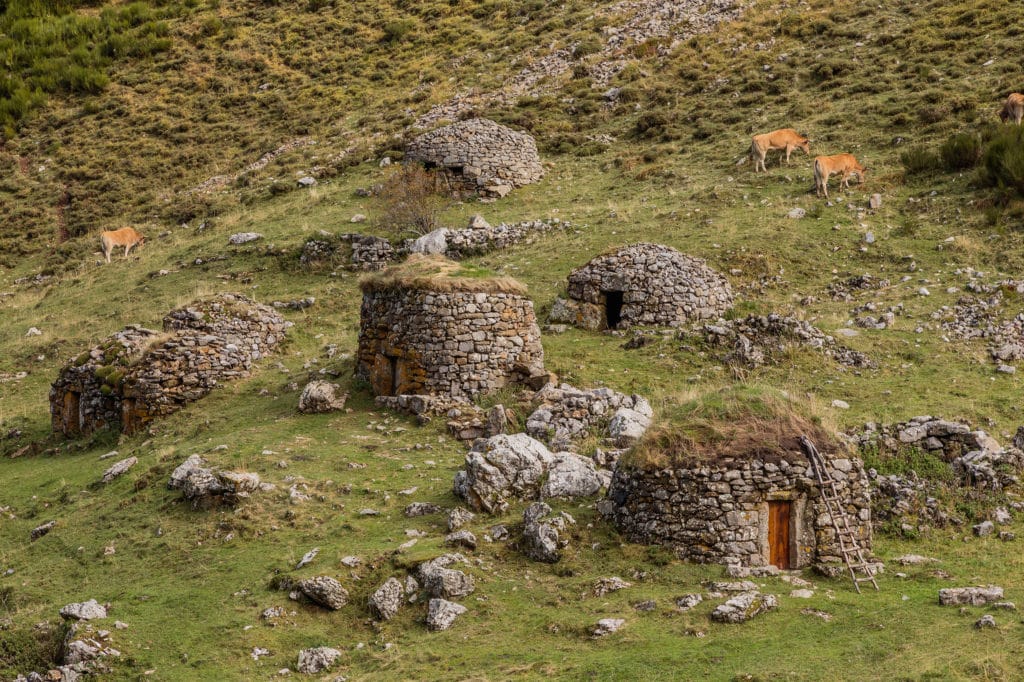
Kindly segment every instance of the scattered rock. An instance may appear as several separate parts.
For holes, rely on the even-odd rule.
[[[687,611],[700,604],[703,600],[703,596],[698,593],[692,593],[678,597],[675,601],[676,606],[682,611]]]
[[[305,176],[297,179],[297,186],[305,188],[316,186],[318,183],[316,179],[310,176]]]
[[[939,562],[939,559],[913,554],[906,554],[893,558],[892,561],[901,565],[920,565],[930,563]]]
[[[319,553],[320,549],[321,548],[317,547],[311,550],[304,555],[296,565],[296,570],[300,569],[313,561]]]
[[[984,537],[992,534],[994,530],[994,524],[990,521],[987,520],[983,522],[972,526],[972,531],[975,536],[980,537]]]
[[[351,223],[361,223],[367,220],[366,216],[363,214],[354,214],[350,220]]]
[[[554,457],[544,444],[523,433],[498,435],[476,443],[465,459],[465,470],[457,473],[454,483],[454,493],[468,502],[472,508],[493,513],[506,510],[511,497],[535,499],[548,463]]]
[[[38,328],[34,327],[30,327],[27,331],[25,335],[26,337],[41,336],[42,332]]]
[[[796,207],[787,212],[787,217],[791,219],[803,219],[806,215],[806,210],[800,207]]]
[[[133,456],[119,461],[105,471],[102,477],[102,483],[109,483],[129,470],[138,462],[137,458]]]
[[[327,647],[317,647],[303,650],[298,654],[297,671],[306,674],[316,674],[329,669],[342,654],[339,650]]]
[[[467,227],[470,229],[488,229],[492,226],[485,220],[483,216],[479,214],[474,214],[469,220]]]
[[[258,240],[264,237],[262,234],[254,232],[244,232],[242,233],[237,233],[230,236],[228,240],[231,245],[239,245]]]
[[[472,522],[475,517],[473,513],[462,507],[456,507],[449,512],[447,523],[447,527],[450,532],[458,530],[468,523]]]
[[[439,228],[421,236],[412,241],[409,247],[410,253],[435,254],[445,254],[448,248],[447,237],[449,230],[446,228]]]
[[[833,615],[823,611],[811,608],[802,608],[800,614],[816,617],[826,622],[831,622],[833,619]]]
[[[1000,600],[1004,597],[1003,588],[991,585],[986,587],[943,588],[939,590],[939,605],[981,605]]]
[[[599,597],[603,596],[608,593],[631,587],[632,583],[627,582],[616,576],[599,578],[593,589],[594,596]]]
[[[639,602],[633,605],[634,609],[640,612],[650,612],[655,610],[657,605],[656,600],[647,600],[645,601]]]
[[[69,604],[60,609],[60,616],[67,620],[89,620],[107,618],[106,608],[94,599],[91,599],[85,602]]]
[[[614,633],[626,624],[624,619],[606,618],[598,621],[592,633],[594,637],[602,637]]]
[[[595,494],[601,489],[602,481],[598,474],[593,460],[568,452],[561,452],[552,456],[547,468],[548,476],[540,491],[541,498],[564,498],[587,497]]]
[[[404,515],[410,518],[434,514],[439,512],[443,509],[436,504],[421,502],[415,502],[408,505],[404,510]]]
[[[326,413],[343,410],[349,393],[342,393],[340,385],[319,380],[315,380],[307,384],[300,395],[298,408],[301,413]]]
[[[882,205],[882,194],[876,193],[869,198],[868,207],[873,210],[879,209]]]
[[[814,596],[815,592],[809,589],[795,589],[790,592],[789,596],[792,598],[811,598]]]
[[[839,409],[849,409],[850,405],[845,401],[838,399],[832,400],[831,407]]]
[[[467,611],[466,607],[454,602],[439,598],[434,598],[429,601],[427,618],[426,620],[428,628],[433,631],[440,631],[449,629],[453,624],[456,619]]]
[[[997,627],[996,621],[992,615],[984,614],[979,620],[975,622],[974,626],[976,629],[995,628]]]
[[[723,604],[717,606],[711,614],[711,619],[718,622],[731,623],[741,623],[746,622],[760,614],[776,608],[778,604],[778,599],[775,595],[756,592],[747,592],[733,597]]]
[[[375,617],[384,620],[390,620],[397,612],[405,595],[405,591],[400,581],[391,576],[369,597],[369,607]]]
[[[446,554],[419,565],[417,570],[420,582],[425,590],[433,597],[444,598],[450,598],[466,596],[474,591],[475,585],[473,577],[459,570],[447,567],[457,562],[465,563],[465,558],[459,554]]]
[[[34,528],[30,532],[30,540],[34,541],[48,534],[55,526],[55,520],[51,520]]]
[[[310,600],[328,609],[335,610],[342,608],[348,601],[349,595],[347,591],[336,579],[328,576],[317,576],[300,581],[297,585],[298,589]]]
[[[559,535],[559,525],[563,531],[566,525],[564,516],[552,521],[547,521],[547,517],[553,512],[546,503],[538,502],[530,505],[525,509],[523,515],[524,523],[522,549],[525,555],[532,560],[547,563],[557,563],[561,558],[561,549],[563,545]]]

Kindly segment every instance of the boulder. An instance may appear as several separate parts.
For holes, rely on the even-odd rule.
[[[732,598],[715,608],[711,614],[711,619],[722,623],[741,623],[746,622],[760,614],[778,608],[778,599],[775,595],[756,592],[746,592]]]
[[[417,571],[421,585],[432,597],[447,598],[466,596],[474,591],[475,587],[473,578],[459,570],[448,567],[457,562],[465,564],[465,557],[459,554],[446,554],[419,565]]]
[[[327,576],[317,576],[300,581],[297,585],[298,589],[308,598],[319,605],[332,610],[338,610],[348,603],[349,594],[346,589],[334,578]]]
[[[492,226],[485,220],[483,216],[479,214],[475,214],[469,219],[468,226],[469,229],[488,229]]]
[[[237,233],[230,236],[228,240],[231,245],[239,245],[258,240],[262,238],[262,234],[254,232],[244,232],[242,233]]]
[[[947,588],[939,590],[939,605],[981,605],[1001,600],[1005,594],[1002,587],[990,585],[986,587],[975,587]]]
[[[309,414],[316,413],[325,413],[342,410],[348,397],[348,393],[342,393],[339,385],[320,380],[316,380],[307,384],[300,395],[298,407],[300,412]]]
[[[457,617],[463,614],[467,611],[466,607],[456,603],[439,598],[434,598],[429,601],[427,618],[426,620],[428,628],[433,631],[447,630],[452,626]]]
[[[979,620],[975,622],[974,626],[976,629],[995,628],[998,626],[993,616],[989,614],[984,614]]]
[[[60,609],[59,615],[66,620],[89,620],[107,618],[106,608],[94,599],[91,599],[85,602],[69,604]]]
[[[692,594],[687,594],[680,597],[675,600],[676,606],[682,611],[688,611],[702,602],[703,598],[701,594],[697,593],[690,593]]]
[[[397,612],[402,602],[405,592],[404,588],[400,581],[391,576],[369,597],[369,608],[376,618],[383,620],[390,620]]]
[[[522,433],[497,435],[477,442],[466,456],[465,470],[457,473],[454,484],[454,492],[476,510],[499,512],[507,509],[509,499],[513,497],[535,498],[548,462],[554,457],[544,444]]]
[[[306,674],[316,674],[324,671],[330,668],[333,664],[342,654],[339,650],[327,647],[317,647],[300,651],[296,668],[298,672]]]
[[[992,534],[994,530],[994,525],[992,521],[987,520],[972,527],[973,534],[978,537],[984,537]]]
[[[475,535],[471,532],[467,530],[460,530],[446,536],[444,541],[446,546],[457,547],[463,547],[471,550],[475,550],[477,546],[477,540]]]
[[[34,541],[46,535],[54,528],[56,523],[55,520],[51,520],[34,528],[30,531],[30,540]]]
[[[458,530],[472,521],[475,517],[473,513],[462,507],[456,507],[449,512],[447,526],[450,532]]]
[[[404,515],[410,518],[434,514],[439,512],[443,509],[439,506],[431,503],[419,502],[414,502],[405,507],[404,511]]]
[[[618,631],[625,623],[624,619],[606,618],[598,621],[593,631],[593,637],[603,637]]]
[[[297,179],[297,186],[305,188],[316,186],[318,184],[316,179],[310,176],[305,176]]]
[[[586,497],[596,494],[600,490],[602,483],[597,471],[593,460],[568,452],[561,452],[552,456],[551,462],[548,466],[548,477],[541,488],[540,493],[541,498],[563,498]]]
[[[414,240],[409,247],[409,251],[413,253],[434,254],[445,254],[447,250],[447,237],[449,230],[446,228],[439,228],[421,236]]]
[[[129,457],[116,463],[105,471],[102,477],[102,483],[108,483],[122,475],[135,465],[138,461],[136,457]]]
[[[614,441],[617,447],[622,448],[630,447],[639,441],[649,427],[651,422],[650,415],[646,415],[635,409],[623,407],[616,411],[609,424],[609,435]]]
[[[563,544],[560,537],[558,525],[565,529],[565,523],[548,522],[548,517],[552,511],[546,503],[538,502],[528,506],[523,514],[524,524],[522,546],[523,553],[532,560],[547,563],[557,563],[561,558],[561,548]]]
[[[189,456],[186,460],[173,471],[169,479],[168,484],[168,489],[183,489],[191,471],[206,467],[206,462],[199,454],[194,454]]]

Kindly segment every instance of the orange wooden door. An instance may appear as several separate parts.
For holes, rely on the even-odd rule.
[[[790,569],[790,551],[791,501],[769,501],[768,529],[769,563],[781,569]]]

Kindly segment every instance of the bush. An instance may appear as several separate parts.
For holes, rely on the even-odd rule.
[[[962,133],[951,136],[941,147],[939,154],[944,168],[948,171],[956,171],[974,167],[980,158],[981,150],[981,145],[979,137],[972,133]]]
[[[988,145],[982,154],[978,177],[978,181],[981,186],[995,188],[1003,201],[1013,198],[1024,198],[1024,127],[1016,126],[1004,126],[992,135]]]
[[[412,30],[416,26],[412,20],[405,19],[387,22],[383,27],[384,35],[383,41],[387,43],[394,43],[399,42],[405,38]]]
[[[921,147],[917,147],[908,150],[900,155],[900,159],[905,169],[907,175],[919,174],[934,171],[939,167],[939,160],[936,154],[925,148]]]
[[[385,228],[399,232],[410,231],[419,236],[439,228],[439,215],[444,205],[444,199],[436,193],[436,176],[419,164],[403,164],[389,174],[382,187],[380,194],[384,203],[381,221]]]

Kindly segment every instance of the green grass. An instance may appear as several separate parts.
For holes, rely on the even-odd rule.
[[[782,595],[781,609],[743,627],[713,625],[708,602],[687,614],[673,612],[672,599],[722,575],[721,567],[689,565],[621,541],[586,502],[558,505],[580,520],[566,560],[553,567],[530,563],[502,543],[483,544],[470,570],[479,582],[466,613],[449,633],[426,632],[423,605],[406,606],[394,622],[371,626],[364,599],[386,578],[442,551],[443,518],[405,519],[400,510],[413,499],[455,506],[450,483],[466,452],[436,422],[426,427],[380,411],[352,374],[360,300],[357,273],[304,273],[297,264],[303,242],[319,230],[352,231],[351,216],[363,213],[367,231],[385,235],[383,200],[354,193],[388,177],[372,159],[393,148],[410,119],[463,87],[493,88],[515,69],[510,60],[537,41],[564,43],[600,39],[601,21],[585,3],[486,2],[397,4],[244,2],[183,5],[166,19],[171,46],[160,59],[114,59],[106,89],[92,96],[53,93],[0,152],[0,508],[0,570],[0,639],[28,657],[40,653],[30,633],[71,600],[111,601],[111,616],[131,626],[112,635],[123,654],[109,679],[199,680],[270,679],[306,646],[329,644],[346,652],[336,673],[355,679],[908,679],[1015,679],[1024,676],[1019,616],[998,612],[999,630],[979,633],[970,626],[984,611],[940,608],[935,591],[945,586],[995,582],[1020,603],[1024,563],[1014,543],[967,537],[963,529],[934,530],[915,540],[876,537],[875,552],[885,560],[907,551],[939,557],[951,580],[934,576],[932,567],[888,568],[879,593],[855,594],[848,582],[819,579],[813,600],[789,599],[787,584],[764,579],[765,589]],[[928,414],[972,421],[1006,444],[1020,422],[1018,375],[996,374],[982,342],[944,341],[933,314],[957,302],[972,267],[994,282],[1024,268],[1024,240],[1012,200],[993,225],[983,207],[994,200],[969,171],[905,174],[899,154],[916,145],[937,154],[950,135],[981,131],[1020,76],[1011,56],[981,68],[992,55],[1014,55],[1024,8],[992,0],[974,4],[926,2],[912,8],[814,2],[800,10],[763,3],[736,24],[684,42],[664,61],[647,46],[617,79],[622,103],[607,109],[584,77],[566,80],[563,91],[480,112],[534,131],[550,168],[545,179],[492,204],[450,204],[441,223],[458,226],[479,211],[492,223],[558,217],[573,227],[466,262],[464,271],[493,273],[523,281],[542,318],[574,268],[612,247],[643,240],[671,245],[729,275],[742,315],[775,311],[804,318],[829,333],[848,325],[855,305],[905,306],[891,330],[864,330],[841,342],[868,354],[880,368],[853,371],[808,350],[795,351],[782,363],[749,371],[745,380],[824,405],[841,398],[851,409],[825,415],[843,428]],[[264,303],[316,296],[313,308],[282,313],[295,323],[286,346],[247,380],[228,385],[136,438],[102,434],[79,443],[49,439],[48,389],[63,363],[130,322],[156,328],[167,310],[217,291],[239,291]],[[669,335],[630,351],[621,336],[573,330],[544,338],[546,366],[570,383],[644,394],[663,416],[679,413],[681,395],[711,394],[736,382],[731,372],[697,344]],[[758,174],[735,164],[753,133],[789,125],[810,133],[813,154],[852,151],[872,168],[867,180],[826,205],[811,195],[810,157]],[[218,465],[252,470],[279,487],[233,510],[194,511],[164,486],[173,466],[197,451]],[[322,554],[298,575],[335,574],[353,594],[352,604],[333,614],[293,603],[270,585],[316,545]],[[337,373],[352,413],[299,416],[298,389],[322,367]],[[136,222],[150,239],[138,256],[101,266],[95,231]],[[207,196],[183,193],[214,174],[232,174],[284,141],[307,135],[319,139]],[[865,273],[891,280],[891,287],[834,302],[828,285]],[[107,486],[96,486],[112,449],[140,458],[131,473]],[[635,586],[599,599],[587,595],[596,578],[617,574]],[[626,617],[621,634],[590,640],[588,630],[601,617]],[[316,164],[325,168],[318,187],[292,191],[292,177]],[[276,604],[297,612],[273,629],[259,620],[259,612]],[[260,231],[263,241],[232,248],[226,237],[240,231]],[[473,532],[518,519],[519,506],[504,518],[477,517]],[[312,500],[292,506],[286,490],[304,480]],[[850,211],[877,191],[885,202],[875,214]],[[429,532],[410,551],[398,552],[408,527]],[[27,533],[51,518],[58,527],[33,544]],[[831,612],[831,624],[799,613],[805,606]],[[338,560],[351,553],[365,559],[355,574]],[[58,216],[77,237],[57,244]],[[632,603],[656,599],[653,613],[633,612]],[[248,654],[255,645],[273,652],[257,664]],[[11,658],[3,653],[0,680],[12,676]],[[796,205],[809,211],[801,221],[784,217]],[[1003,315],[1020,313],[1019,301],[1009,297]],[[41,285],[15,280],[51,274]],[[7,458],[32,442],[37,451]]]

